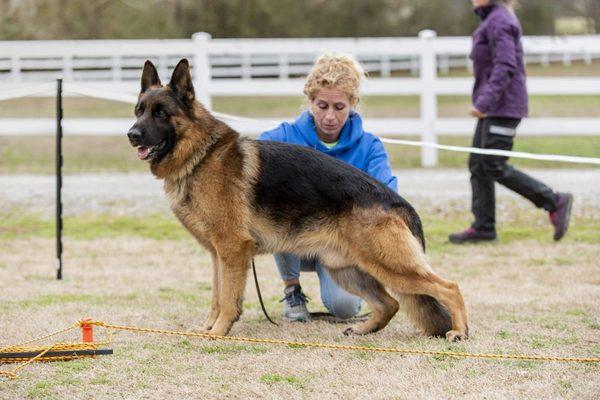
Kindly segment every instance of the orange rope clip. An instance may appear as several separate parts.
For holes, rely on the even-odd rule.
[[[91,324],[92,320],[92,319],[88,317],[81,320],[82,337],[82,341],[85,343],[93,343],[93,325]]]

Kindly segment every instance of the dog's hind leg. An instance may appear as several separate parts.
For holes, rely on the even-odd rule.
[[[219,259],[214,249],[209,249],[211,255],[212,267],[212,281],[211,306],[210,313],[208,317],[204,323],[202,327],[202,331],[207,332],[212,328],[216,321],[219,315],[220,311],[219,300],[220,294],[219,263]]]
[[[445,315],[437,301],[447,310],[451,318],[451,329],[444,334],[449,341],[456,341],[468,338],[468,330],[465,305],[458,285],[454,282],[446,280],[433,273],[422,276],[415,276],[397,275],[392,279],[397,283],[393,290],[403,297],[408,308],[407,313],[409,317],[429,335],[437,336],[442,334],[441,330],[448,324],[444,321]],[[405,295],[420,295],[413,297]],[[432,297],[433,302],[426,297]]]
[[[246,284],[247,275],[254,246],[253,242],[249,240],[245,241],[236,241],[232,238],[228,238],[226,244],[219,246],[215,246],[218,256],[219,278],[220,283],[219,300],[220,311],[216,320],[209,333],[215,335],[226,335],[229,331],[234,322],[238,320],[242,312],[243,294]]]
[[[414,273],[408,274],[402,274],[377,266],[377,278],[382,280],[393,292],[399,295],[408,308],[407,314],[417,326],[424,330],[424,334],[436,336],[442,335],[442,330],[449,326],[442,306],[447,310],[451,318],[451,329],[444,334],[449,341],[467,339],[468,335],[466,312],[461,292],[457,284],[443,279],[432,272],[422,275]]]
[[[446,338],[451,341],[466,339],[468,335],[466,310],[461,292],[456,283],[443,279],[434,273],[426,259],[421,245],[402,221],[389,217],[378,220],[377,229],[368,229],[368,232],[354,238],[351,248],[358,265],[392,292],[399,295],[408,308],[408,315],[419,328],[423,329],[427,335],[438,335],[449,325],[443,309],[447,310],[451,318],[451,329],[446,332]],[[409,297],[423,295],[431,297],[436,301],[434,302],[426,297]],[[443,307],[439,306],[436,302],[440,303]]]
[[[397,301],[387,293],[386,289],[375,279],[371,276],[355,267],[347,267],[339,269],[328,269],[328,271],[334,281],[347,291],[360,297],[367,302],[372,312],[370,318],[366,321],[356,326],[348,328],[344,332],[345,335],[356,334],[362,335],[375,332],[384,328],[395,314],[398,310],[399,306]]]

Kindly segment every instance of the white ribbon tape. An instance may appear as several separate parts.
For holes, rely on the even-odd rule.
[[[0,91],[0,101],[8,100],[18,98],[25,97],[37,94],[49,92],[56,92],[56,83],[42,83],[40,84],[34,84],[20,85],[16,88],[11,89],[7,89]]]
[[[486,149],[470,147],[465,147],[437,144],[437,143],[403,140],[383,138],[380,138],[382,142],[395,144],[424,147],[430,147],[450,151],[471,153],[489,155],[493,155],[528,159],[565,162],[574,163],[579,163],[600,164],[600,158],[585,157],[561,155],[540,154],[492,149]]]

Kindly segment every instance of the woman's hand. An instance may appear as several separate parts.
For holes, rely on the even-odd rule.
[[[469,112],[469,116],[470,115],[477,118],[485,118],[487,114],[483,113],[473,106]]]

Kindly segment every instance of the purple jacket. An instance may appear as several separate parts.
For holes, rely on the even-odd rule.
[[[475,13],[483,20],[473,34],[473,43],[470,57],[473,61],[475,82],[473,87],[472,100],[474,107],[491,117],[500,117],[521,118],[528,115],[528,98],[525,80],[525,70],[523,60],[523,50],[521,42],[522,30],[518,19],[512,12],[502,5],[490,5],[475,9]]]

